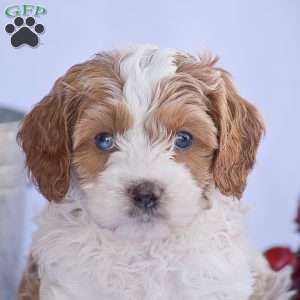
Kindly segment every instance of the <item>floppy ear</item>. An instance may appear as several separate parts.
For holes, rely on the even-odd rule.
[[[223,194],[240,198],[245,188],[247,177],[255,162],[257,148],[264,130],[264,125],[262,119],[254,106],[242,98],[237,92],[228,73],[222,69],[214,67],[218,60],[218,57],[213,57],[209,54],[204,54],[197,61],[193,58],[185,56],[178,56],[177,63],[178,67],[176,72],[183,72],[190,75],[196,79],[201,91],[200,97],[207,96],[208,113],[211,115],[218,130],[218,142],[219,146],[216,151],[212,168],[213,176],[216,186]]]
[[[58,201],[62,199],[68,190],[70,174],[71,154],[71,128],[76,117],[77,101],[71,96],[69,91],[65,87],[63,79],[58,79],[51,92],[37,104],[29,114],[25,118],[22,124],[19,132],[17,138],[25,153],[27,167],[33,181],[38,187],[41,193],[49,200]]]
[[[219,136],[219,147],[216,153],[213,169],[213,174],[216,185],[223,194],[230,195],[240,198],[245,188],[248,173],[252,168],[255,162],[257,148],[264,130],[264,125],[260,116],[255,107],[241,97],[237,92],[228,73],[221,69],[216,69],[220,77],[220,87],[214,92],[207,96],[211,99],[212,105],[212,115],[218,128]]]

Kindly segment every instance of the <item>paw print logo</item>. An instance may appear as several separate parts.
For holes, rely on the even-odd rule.
[[[23,17],[16,17],[14,20],[14,24],[7,24],[5,28],[5,31],[9,34],[11,34],[11,43],[13,47],[18,47],[24,44],[26,44],[32,47],[34,47],[38,45],[39,41],[39,34],[43,33],[45,29],[43,25],[41,24],[36,24],[35,18],[31,17],[27,17],[25,21],[25,23]]]

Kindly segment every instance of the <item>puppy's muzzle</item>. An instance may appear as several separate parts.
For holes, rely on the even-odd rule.
[[[133,184],[129,187],[128,192],[128,193],[135,206],[145,211],[154,209],[158,207],[159,205],[160,199],[163,193],[163,191],[162,187],[158,184],[151,181],[141,181]]]

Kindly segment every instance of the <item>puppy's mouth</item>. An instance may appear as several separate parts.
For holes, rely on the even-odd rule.
[[[129,210],[128,215],[130,218],[139,223],[152,223],[156,221],[165,219],[165,217],[164,215],[159,208],[153,208],[141,209],[134,207]]]

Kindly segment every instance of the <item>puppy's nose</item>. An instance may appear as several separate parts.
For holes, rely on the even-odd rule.
[[[162,188],[157,184],[150,181],[144,181],[137,184],[135,184],[130,187],[128,191],[130,196],[133,201],[134,205],[144,210],[152,209],[157,207],[162,193]]]

